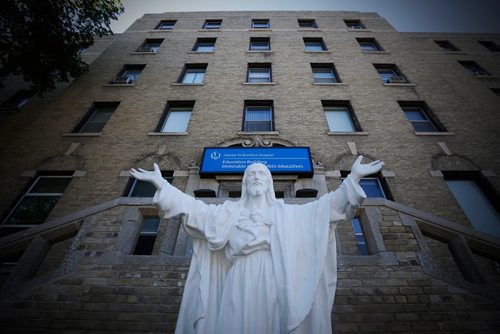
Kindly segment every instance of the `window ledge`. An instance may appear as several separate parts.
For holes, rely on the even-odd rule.
[[[274,53],[274,51],[268,50],[247,50],[246,53]]]
[[[368,132],[361,131],[353,132],[339,132],[327,131],[327,134],[330,135],[350,136],[364,136],[368,135]]]
[[[203,86],[206,84],[202,83],[173,83],[170,85],[175,86]]]
[[[247,82],[243,82],[242,85],[265,85],[263,86],[270,85],[275,85],[275,82],[258,83]]]
[[[259,31],[268,32],[272,32],[272,29],[270,28],[252,28],[248,29],[248,31],[255,32],[261,32]]]
[[[131,84],[121,84],[113,83],[109,83],[107,84],[103,84],[103,87],[135,87],[136,85],[135,83]]]
[[[390,54],[390,52],[386,51],[372,51],[362,50],[362,53],[369,54]]]
[[[186,132],[152,132],[148,133],[148,136],[186,136],[190,133]]]
[[[222,30],[220,29],[200,29],[197,31],[202,32],[209,32],[214,31],[218,32]]]
[[[150,30],[147,32],[152,33],[156,33],[167,32],[171,32],[175,29],[153,29],[155,30]]]
[[[331,50],[315,51],[304,50],[304,53],[320,54],[331,54],[332,52]]]
[[[216,52],[214,51],[195,51],[192,50],[187,52],[189,54],[212,54]]]
[[[481,79],[496,79],[499,77],[492,75],[475,75],[472,77],[476,78]]]
[[[317,31],[322,32],[322,29],[316,28],[298,28],[298,31],[304,31],[308,32]]]
[[[411,83],[385,83],[382,85],[387,86],[399,86],[412,87],[416,86],[415,84]]]
[[[468,54],[462,51],[444,51],[444,54],[453,55],[465,55]]]
[[[371,32],[371,30],[367,29],[357,29],[347,28],[347,31],[356,32],[362,31],[363,32]]]
[[[156,52],[150,52],[152,51],[147,52],[133,51],[135,52],[130,52],[131,55],[153,55],[158,53]]]
[[[256,131],[252,132],[240,131],[236,133],[239,135],[279,135],[279,131]]]
[[[313,85],[324,86],[344,86],[347,84],[343,83],[319,83],[313,82]]]
[[[416,132],[415,130],[414,134],[418,136],[452,136],[456,134],[452,132]]]
[[[102,135],[102,133],[93,133],[87,132],[89,133],[63,133],[62,136],[65,137],[98,137]]]

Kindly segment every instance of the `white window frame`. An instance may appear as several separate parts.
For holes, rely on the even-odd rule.
[[[181,84],[203,84],[204,76],[205,76],[206,68],[193,68],[187,67],[184,72]]]
[[[193,107],[169,107],[167,114],[165,118],[160,129],[161,134],[162,133],[168,133],[187,132],[187,127],[188,129],[190,119],[192,115]],[[187,115],[189,112],[189,117],[186,117],[182,120],[182,127],[181,128],[173,129],[166,129],[169,125],[169,119],[171,117],[172,113],[184,113]],[[173,125],[171,124],[170,124],[171,127]],[[187,122],[186,119],[187,118]]]
[[[268,83],[272,82],[272,78],[271,67],[270,65],[264,66],[249,65],[248,67],[247,82],[250,83]]]
[[[328,126],[330,132],[338,132],[340,133],[353,132],[353,133],[358,131],[356,127],[355,121],[353,120],[352,113],[347,105],[339,105],[337,106],[333,105],[331,106],[325,106],[323,107]],[[337,125],[337,124],[332,117],[328,117],[328,113],[341,113],[346,115],[349,121],[350,128],[343,127]],[[344,122],[340,124],[345,124]]]
[[[270,20],[268,19],[252,19],[251,29],[270,29]]]

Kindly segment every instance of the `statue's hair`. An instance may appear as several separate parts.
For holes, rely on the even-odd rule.
[[[242,186],[240,203],[244,204],[245,202],[248,198],[248,193],[246,187],[246,178],[248,177],[248,173],[247,173],[251,166],[258,165],[264,167],[268,183],[268,188],[267,188],[265,196],[268,203],[270,205],[277,201],[275,195],[273,181],[271,173],[266,165],[261,163],[253,163],[248,166],[245,170],[242,181]]]

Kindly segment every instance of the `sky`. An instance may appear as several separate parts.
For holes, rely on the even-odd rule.
[[[466,32],[489,33],[500,33],[500,0],[181,0],[121,0],[125,7],[125,13],[121,15],[118,21],[112,23],[111,28],[116,33],[121,33],[145,13],[156,13],[190,11],[217,11],[254,10],[258,11],[281,10],[319,10],[342,11],[376,12],[387,20],[397,30],[401,32]]]

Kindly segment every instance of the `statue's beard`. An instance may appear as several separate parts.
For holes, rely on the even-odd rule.
[[[262,196],[266,193],[267,187],[266,188],[264,184],[251,184],[248,190],[250,195],[253,196],[258,197]]]

